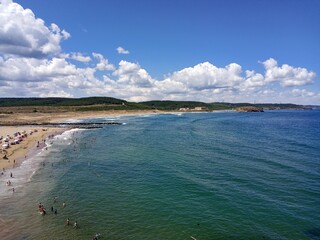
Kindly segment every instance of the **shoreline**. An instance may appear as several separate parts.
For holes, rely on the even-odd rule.
[[[21,165],[21,163],[33,155],[29,156],[30,152],[35,152],[32,150],[36,150],[37,142],[41,142],[46,139],[51,135],[60,135],[64,132],[74,128],[79,128],[78,123],[66,123],[67,126],[60,126],[60,124],[64,124],[64,122],[72,120],[80,120],[92,118],[117,117],[126,116],[134,116],[150,114],[176,114],[191,113],[189,112],[176,112],[153,110],[143,110],[133,111],[114,110],[110,111],[100,111],[78,112],[50,113],[37,113],[11,114],[5,117],[1,116],[0,132],[0,136],[6,137],[8,134],[13,140],[13,133],[34,130],[33,134],[27,136],[20,144],[12,145],[5,152],[1,151],[3,142],[0,141],[0,170],[17,167]],[[116,122],[110,124],[121,124]],[[83,128],[92,128],[88,127],[84,126]],[[8,159],[4,159],[5,155]]]
[[[91,118],[111,117],[135,115],[167,113],[168,112],[156,111],[148,111],[143,110],[139,111],[123,111],[81,112],[49,113],[29,113],[19,114],[21,113],[7,115],[6,117],[1,116],[0,132],[0,136],[4,137],[0,141],[0,169],[1,171],[14,168],[20,166],[22,162],[31,157],[37,152],[37,144],[41,143],[50,136],[60,135],[64,132],[74,128],[78,128],[77,124],[69,124],[65,127],[58,126],[59,124],[69,120],[79,120]],[[12,145],[15,138],[14,134],[24,132],[26,136],[18,144]],[[4,140],[7,136],[9,139],[9,148],[3,150],[2,144],[5,144]],[[43,144],[41,148],[45,147]]]
[[[127,180],[126,176],[127,176],[131,177],[134,173],[136,177],[137,169],[136,167],[138,167],[140,172],[140,166],[142,171],[143,169],[143,173],[148,172],[150,169],[150,165],[144,163],[147,163],[151,160],[147,158],[149,157],[147,156],[144,161],[138,162],[143,164],[137,165],[136,161],[134,162],[130,161],[130,163],[129,168],[123,168],[123,173],[122,170],[122,168],[118,168],[124,166],[124,162],[120,161],[116,161],[118,162],[118,165],[114,165],[114,163],[112,162],[108,162],[109,159],[103,158],[103,157],[99,160],[92,162],[92,166],[88,161],[88,167],[87,164],[87,158],[83,158],[86,159],[82,162],[78,161],[78,159],[75,159],[75,161],[71,160],[70,162],[62,162],[63,158],[59,159],[60,158],[48,158],[46,157],[56,153],[53,151],[51,152],[51,150],[56,150],[57,148],[66,146],[67,149],[68,147],[71,151],[70,154],[73,154],[78,156],[80,155],[81,156],[77,150],[84,149],[79,146],[86,146],[90,147],[92,141],[93,142],[94,142],[98,135],[95,134],[99,134],[99,130],[95,131],[91,131],[93,132],[97,132],[92,134],[90,133],[86,136],[90,136],[87,138],[88,144],[89,145],[82,145],[82,141],[76,142],[80,144],[73,144],[72,139],[78,138],[80,140],[81,138],[79,133],[79,135],[70,133],[67,132],[72,131],[77,131],[76,129],[74,130],[70,129],[72,130],[66,130],[63,134],[62,132],[63,135],[58,135],[58,137],[60,140],[55,141],[56,146],[55,146],[51,149],[48,146],[49,150],[47,154],[46,151],[43,151],[43,152],[46,156],[42,158],[37,159],[37,156],[36,158],[30,157],[33,159],[29,160],[28,159],[28,163],[32,163],[30,162],[37,164],[34,166],[39,166],[40,170],[39,172],[40,174],[35,175],[35,177],[29,179],[32,179],[31,184],[29,184],[29,186],[24,189],[21,189],[21,192],[20,190],[17,186],[16,190],[17,188],[18,192],[17,190],[13,195],[12,191],[8,190],[6,196],[8,196],[6,199],[5,197],[3,202],[2,200],[3,205],[2,212],[4,212],[3,216],[0,216],[0,229],[1,227],[2,231],[0,231],[0,236],[4,238],[5,239],[16,239],[30,236],[30,238],[32,238],[31,236],[37,236],[37,234],[39,234],[38,236],[40,236],[39,232],[41,232],[43,228],[43,232],[48,233],[46,236],[49,236],[50,239],[50,234],[56,233],[60,236],[61,235],[66,234],[66,238],[67,238],[73,234],[83,230],[83,232],[87,231],[88,232],[95,232],[96,229],[98,229],[97,225],[90,225],[91,221],[92,223],[96,223],[96,219],[98,219],[94,214],[92,215],[92,210],[91,206],[100,206],[101,202],[97,201],[97,202],[91,205],[90,204],[90,199],[93,199],[91,198],[90,197],[88,201],[86,198],[86,200],[82,202],[82,198],[72,198],[74,197],[73,192],[82,192],[82,191],[86,193],[88,192],[88,189],[90,189],[89,192],[88,197],[93,196],[95,195],[90,193],[94,193],[98,192],[99,193],[108,192],[108,194],[106,195],[110,196],[111,209],[115,206],[112,206],[112,202],[114,202],[114,198],[117,198],[118,196],[123,198],[123,195],[117,195],[115,194],[117,190],[117,189],[121,189],[121,193],[125,192],[125,193],[130,191],[130,189],[134,189],[133,187],[131,188],[131,185],[128,187],[129,191],[126,191],[126,188],[122,188],[121,186],[123,185],[115,185],[117,184],[112,185],[110,184],[114,184],[110,182],[110,179],[114,178],[114,176],[118,177],[121,173],[127,174],[125,173],[126,169],[129,169],[129,174],[125,175],[125,178],[123,179]],[[36,204],[40,201],[46,205],[48,207],[52,206],[48,203],[51,203],[53,198],[53,196],[58,196],[59,200],[59,204],[57,204],[55,205],[61,208],[61,212],[59,208],[58,207],[59,213],[59,214],[56,218],[56,216],[52,214],[50,217],[50,210],[48,216],[42,217],[41,215],[39,216],[38,212],[36,210]],[[153,164],[151,170],[155,169],[163,169],[160,167],[166,166],[173,167],[167,172],[170,174],[176,170],[175,167],[178,165],[174,164],[171,164],[171,160],[170,157],[166,157],[165,156],[165,155],[160,154],[158,155],[162,158],[159,158],[159,165],[155,165],[158,167],[156,168],[155,168]],[[66,218],[66,217],[70,217],[70,219],[71,221],[78,220],[81,228],[81,230],[77,230],[73,231],[74,230],[68,230],[71,228],[64,227],[63,224]],[[120,136],[118,135],[120,132],[125,133],[124,128],[118,128],[117,126],[111,127],[117,131],[117,132],[105,141],[106,143],[110,138],[110,141],[115,141],[114,139],[118,137],[119,140],[126,139],[122,137],[127,135]],[[57,193],[57,191],[56,190],[52,191],[50,191],[51,189],[52,188],[47,188],[47,186],[52,186],[50,185],[45,185],[49,183],[50,184],[50,181],[53,181],[54,184],[58,181],[60,180],[60,176],[62,176],[67,177],[62,180],[66,180],[65,179],[68,181],[64,181],[59,182],[59,187],[56,188],[59,189],[64,189]],[[110,229],[114,226],[110,224],[109,228],[105,228],[104,226],[100,228],[104,230],[101,231],[99,227],[99,230],[96,232],[101,232],[105,237],[112,236],[112,234],[116,235],[118,232],[115,230],[115,232],[109,232],[109,229]],[[169,115],[162,115],[166,113],[162,113],[159,115],[146,115],[148,120],[148,118],[151,118],[151,120],[153,120],[158,118],[158,116],[161,117],[169,118],[169,120],[173,118],[174,119],[176,119],[176,117],[171,117],[171,114],[181,114],[179,113],[174,113],[170,112]],[[34,190],[42,189],[43,188],[36,188],[41,184],[45,184],[43,189],[45,189],[45,190],[50,193],[44,196],[46,197],[40,196],[42,197],[37,197],[40,195],[35,194]],[[189,172],[187,171],[193,166],[194,171],[193,172],[194,176],[198,177],[199,175],[198,176],[199,171],[197,171],[198,164],[196,161],[195,164],[196,165],[188,165],[190,168],[182,168],[183,170],[187,170],[182,174],[186,173],[188,176]],[[203,183],[208,183],[204,181],[200,182],[197,182],[197,186],[200,190],[200,188],[210,192],[211,190],[210,186],[209,185],[214,182],[214,178],[213,181],[208,185],[209,184],[205,184],[205,189]],[[108,215],[110,220],[111,219],[112,223],[116,218],[112,218],[111,216],[117,216],[115,215],[119,212],[114,212],[114,215],[110,214],[109,215],[107,214],[102,213],[101,215],[103,220],[103,222],[108,222]],[[128,121],[128,125],[130,124],[129,120],[135,122],[136,118],[135,120],[136,116],[131,119],[131,117],[124,117],[122,118],[113,118],[118,120],[117,121],[123,122]],[[70,183],[72,184],[66,186],[65,190],[64,187],[66,183],[67,182],[69,182],[69,180],[73,178],[73,174],[79,176],[77,175],[81,175],[84,177],[76,180],[78,181],[74,181]],[[119,224],[122,224],[123,219],[130,219],[131,215],[127,215],[127,213],[125,212],[129,212],[131,211],[124,211],[123,214],[121,221],[117,219],[119,222]],[[61,205],[62,201],[64,201],[65,199],[68,205],[66,209],[67,210],[62,210]],[[139,175],[138,176],[137,181],[131,181],[136,183],[137,189],[141,188],[140,187],[140,181],[141,179]],[[72,169],[76,170],[75,171],[71,173],[69,171],[68,174],[63,174],[65,171],[65,169],[69,169],[69,166],[72,166]],[[67,139],[65,143],[70,143],[71,141],[71,145],[69,146],[66,144],[62,144],[59,141],[64,139],[64,136],[65,134]],[[158,178],[152,178],[154,177],[150,178],[155,180],[152,185],[148,185],[151,186],[159,186],[157,185],[159,181]],[[91,181],[92,179],[94,184],[86,185],[80,184],[82,183],[86,183],[86,181]],[[158,127],[160,128],[154,129],[153,128],[155,124],[152,124],[151,126],[150,124],[150,129],[155,130],[162,130],[161,126]],[[200,196],[199,194],[199,198],[195,199],[195,204],[197,207],[197,203],[200,199],[200,201],[203,199],[201,195]],[[144,116],[142,115],[136,115],[138,119],[139,123],[143,117],[144,120]],[[179,180],[181,176],[183,177],[187,176],[185,175],[182,176],[181,173],[179,171],[176,176]],[[178,197],[174,203],[173,201],[170,203],[174,205],[177,200],[179,204],[179,195],[181,198],[181,194],[177,194]],[[186,187],[190,186],[189,183],[188,181],[183,181],[184,186]],[[48,161],[48,163],[46,162],[46,166],[45,168],[40,165],[43,162],[41,161]],[[186,189],[186,194],[187,194],[194,190],[194,188]],[[228,173],[229,169],[227,168],[231,167],[226,165],[224,169],[225,172]],[[99,120],[97,121],[104,121],[107,119],[108,121],[108,117],[105,117],[105,116]],[[205,161],[201,161],[203,162],[203,169],[208,166],[206,162]],[[101,190],[100,188],[96,190],[91,186],[102,186]],[[187,161],[184,159],[180,160],[177,162],[182,164]],[[86,208],[87,207],[79,204],[83,204],[83,202],[87,203],[89,202],[88,206],[90,207]],[[194,116],[202,119],[207,117],[208,116],[201,115],[203,116]],[[136,158],[137,156],[135,153],[136,152],[131,152],[133,158]],[[122,184],[126,182],[121,179],[117,182],[120,184]],[[221,117],[221,121],[223,124],[224,118],[224,116],[218,116],[219,119]],[[248,138],[247,145],[248,146],[250,147],[250,139],[252,139],[253,138]],[[92,216],[94,221],[93,221],[90,219],[87,220],[89,221],[86,221],[88,216]],[[132,138],[134,140],[132,141],[134,144],[134,141],[140,142],[140,139]],[[208,157],[208,159],[212,159],[212,157],[211,153],[207,155]],[[204,180],[207,180],[207,174],[204,174],[203,176]],[[76,145],[76,153],[71,152]],[[176,188],[177,189],[174,184],[174,186],[172,189],[172,191],[176,192]],[[24,219],[25,217],[25,220],[19,222],[15,220],[17,219]],[[170,141],[160,141],[156,140],[156,143],[161,142],[169,142],[170,144]],[[15,210],[16,211],[20,213],[16,215],[12,214]],[[131,201],[132,198],[130,194],[127,200]],[[168,161],[163,163],[161,159],[167,159]],[[51,168],[51,162],[54,162],[54,168]],[[111,160],[116,159],[114,156],[110,156],[110,158]],[[151,203],[151,202],[148,197],[145,201],[149,201],[146,203]],[[98,145],[97,143],[97,149],[101,149],[101,145]],[[102,182],[99,182],[100,177],[101,175],[103,179]],[[216,116],[211,115],[207,118],[214,118]],[[83,188],[79,188],[75,186],[82,185],[83,185]],[[206,141],[206,142],[208,145],[206,146],[210,146],[210,141]],[[104,129],[108,132],[109,130],[108,126]],[[155,201],[158,201],[158,198],[155,194]],[[136,209],[138,209],[137,212],[141,209],[134,206],[132,206]],[[183,122],[183,123],[187,123],[191,122],[187,119],[188,120]],[[146,138],[143,138],[143,142],[140,143],[143,143],[144,145]],[[112,150],[112,152],[118,152],[116,147],[115,150]],[[10,175],[10,170],[8,170],[6,174],[8,176],[9,173]],[[113,186],[116,191],[114,192],[111,190]],[[240,160],[239,165],[241,167],[243,165]],[[171,151],[167,151],[168,153],[168,156],[170,156],[169,154],[171,154]],[[60,165],[56,163],[55,161],[56,161],[63,164]],[[261,180],[258,175],[257,182]],[[224,193],[225,190],[222,186],[221,191],[223,191]],[[197,209],[201,214],[201,207],[198,209]],[[202,128],[204,130],[204,132],[207,130],[206,127]],[[224,164],[224,159],[222,159],[221,164]],[[25,212],[21,213],[21,209],[25,210]],[[237,126],[236,121],[234,124],[235,128]],[[269,163],[267,156],[266,158],[266,162]],[[84,216],[82,220],[79,216],[81,216],[79,215]],[[92,119],[87,119],[89,120],[83,120],[88,122]],[[213,122],[209,122],[212,123],[216,122],[216,119],[214,119]],[[37,148],[37,152],[41,151],[40,147],[38,150]],[[180,148],[179,148],[175,151],[178,153]],[[200,156],[197,154],[195,154],[191,156]],[[214,212],[216,208],[212,208],[212,211]],[[216,169],[214,164],[211,167]],[[208,126],[207,122],[203,126]],[[230,155],[231,158],[235,156],[231,154]],[[165,178],[163,178],[165,182],[168,180]],[[96,184],[98,183],[108,183],[106,184]],[[210,200],[208,203],[210,204],[209,206],[213,205],[211,204]],[[245,201],[244,204],[245,207],[247,202],[247,201]],[[191,203],[190,205],[188,201],[188,206],[192,206],[192,205]],[[152,213],[151,211],[154,209],[150,209],[150,213],[151,215]],[[143,218],[141,222],[143,223],[145,222]],[[191,220],[190,225],[194,224]],[[104,173],[107,177],[105,179],[104,177]],[[266,174],[266,179],[268,180],[268,176]],[[188,115],[192,118],[190,119],[193,119],[193,116]],[[155,133],[157,134],[158,133],[154,131],[152,134]],[[167,148],[165,148],[163,147],[161,148],[165,150]],[[301,176],[303,176],[303,172],[301,172]],[[164,174],[161,176],[165,177],[166,175]],[[224,175],[228,178],[228,174]],[[84,181],[80,181],[81,179],[85,179]],[[92,192],[90,192],[91,188],[89,187],[92,187]],[[111,192],[106,191],[104,190],[107,189]],[[231,195],[232,193],[232,189],[230,189]],[[268,202],[266,199],[265,203],[267,204]],[[144,209],[143,205],[140,205],[142,206],[142,210]],[[107,213],[113,211],[108,210]],[[139,125],[142,126],[146,125],[145,124],[144,122],[143,125]],[[212,135],[209,135],[214,137],[212,139],[216,138],[211,134]],[[105,155],[106,155],[110,154],[106,152]],[[25,171],[24,168],[20,168],[24,171]],[[51,172],[54,173],[51,177]],[[116,207],[119,208],[120,208],[118,204]],[[206,216],[204,215],[203,215],[204,219],[203,217],[204,220]],[[2,223],[1,221],[1,217],[3,218]],[[163,226],[165,226],[166,222],[165,221]],[[103,134],[104,135],[99,135],[102,136],[108,136]],[[259,153],[259,151],[257,148],[257,153]],[[299,161],[299,154],[297,158]],[[188,161],[188,163],[190,162],[194,162],[194,161]],[[231,178],[230,183],[232,183],[232,179]],[[269,181],[268,181],[265,183],[269,184]],[[202,219],[202,216],[200,216],[198,217]],[[118,229],[119,228],[114,227],[114,229]],[[246,234],[245,230],[244,232],[244,236]],[[140,195],[141,194],[137,195],[135,195],[139,197]],[[227,140],[230,140],[230,138],[227,138]],[[120,144],[123,141],[119,141]],[[135,145],[138,147],[141,145]],[[45,146],[41,146],[42,149]],[[146,149],[150,149],[150,147],[146,148]],[[219,153],[217,153],[217,156],[219,156]],[[66,157],[65,157],[65,159],[70,159]],[[142,168],[144,164],[145,168]],[[77,168],[74,168],[74,166],[77,166]],[[241,174],[241,171],[239,171],[239,174]],[[210,198],[209,193],[208,198],[209,199]],[[100,198],[104,200],[106,198]],[[221,199],[218,199],[219,203]],[[140,207],[139,202],[136,204],[139,205]],[[160,210],[161,212],[161,208],[157,208]],[[213,152],[216,152],[214,149],[213,150]],[[253,176],[257,176],[257,175],[254,174]],[[147,179],[148,178],[144,178],[143,180]],[[212,214],[212,216],[215,216],[216,215]],[[214,130],[218,128],[213,128]],[[263,142],[261,146],[263,147]],[[114,149],[110,147],[109,147],[110,149]],[[69,157],[73,155],[68,155]],[[278,209],[274,208],[276,212],[276,210]],[[144,149],[141,149],[142,152]],[[28,190],[29,191],[24,191],[24,190]],[[272,195],[272,192],[269,193]],[[9,206],[8,202],[9,203],[11,204]],[[124,203],[123,206],[126,206]],[[10,213],[10,215],[8,214],[5,213]],[[192,215],[190,215],[191,217],[192,220]],[[169,130],[171,129],[173,128],[169,128]],[[166,137],[169,135],[165,135]],[[189,148],[185,148],[183,149],[187,149]],[[140,154],[138,155],[140,158]],[[15,172],[13,172],[14,174],[15,176]],[[115,174],[115,175],[111,175],[111,174]],[[32,187],[33,185],[36,187]],[[151,190],[152,192],[152,188],[150,188]],[[235,198],[237,197],[239,196],[235,196]],[[106,202],[108,201],[104,201],[102,202]],[[130,203],[126,205],[130,205]],[[289,207],[290,207],[289,203],[288,206]],[[25,226],[22,224],[26,224]],[[104,154],[103,152],[102,157]],[[272,162],[271,165],[269,166],[272,166]],[[82,195],[85,196],[86,194]],[[93,120],[96,121],[96,119]],[[189,136],[189,135],[190,134],[186,135]],[[158,136],[156,135],[155,135],[156,137]],[[166,138],[165,138],[163,139],[168,139]],[[191,141],[193,140],[191,139],[190,139]],[[172,147],[173,144],[171,144]],[[171,147],[170,146],[170,145],[167,146]],[[123,156],[128,156],[126,155],[125,155]],[[98,156],[97,159],[99,159]],[[24,165],[29,165],[27,164],[26,164]],[[210,171],[207,172],[210,173]],[[240,175],[238,176],[243,176],[241,175]],[[166,206],[164,205],[163,205],[164,207]],[[160,222],[161,224],[163,223],[161,222]],[[27,230],[27,231],[25,230],[26,228]],[[170,235],[169,233],[168,237]],[[110,119],[112,118],[111,116]],[[192,130],[191,133],[193,132]],[[177,143],[179,140],[178,138],[178,140]],[[90,154],[89,157],[91,156]],[[79,159],[81,158],[80,156]],[[33,161],[36,160],[38,161]],[[67,163],[69,164],[64,164]],[[121,170],[121,171],[117,171],[120,170]],[[192,178],[191,181],[193,180]],[[181,186],[180,184],[179,187]],[[193,185],[191,186],[192,187],[193,187]],[[70,195],[69,193],[70,190]],[[198,195],[196,195],[197,196],[198,198]],[[7,203],[8,205],[6,206]],[[81,211],[84,210],[83,212]],[[44,219],[46,220],[41,220]],[[86,230],[89,229],[88,231]],[[45,235],[44,233],[43,236]],[[7,237],[10,236],[9,238]],[[79,165],[79,169],[78,167]],[[10,208],[11,206],[11,210]],[[80,211],[80,215],[79,213]],[[30,228],[30,232],[29,230]]]
[[[1,171],[20,166],[22,162],[34,156],[37,151],[37,149],[41,149],[45,147],[45,140],[50,136],[54,136],[62,134],[65,131],[69,129],[65,128],[59,128],[51,127],[45,128],[37,126],[38,127],[33,127],[29,126],[25,127],[19,126],[2,126],[0,129],[0,136],[5,136],[10,135],[10,144],[9,148],[0,151],[0,169]],[[14,133],[19,132],[23,132],[25,131],[33,134],[27,134],[20,143],[13,145],[12,146]],[[1,145],[4,143],[2,141]]]
[[[54,123],[61,122],[69,120],[77,119],[77,120],[81,119],[101,117],[108,117],[121,116],[132,115],[147,114],[170,113],[166,111],[152,110],[141,110],[135,111],[137,110],[128,111],[130,110],[111,110],[109,111],[97,111],[75,112],[63,112],[41,113],[38,112],[34,113],[33,112],[27,113],[1,114],[0,113],[0,118],[1,124],[9,126],[10,125],[21,125],[26,124],[30,125],[35,124],[35,125],[45,123]]]

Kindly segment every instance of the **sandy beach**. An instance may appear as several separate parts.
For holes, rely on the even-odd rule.
[[[54,128],[49,128],[35,127],[27,126],[29,127],[19,126],[8,126],[0,127],[0,138],[2,135],[3,139],[1,141],[1,148],[4,143],[4,138],[9,138],[9,147],[1,151],[0,158],[1,156],[0,163],[0,170],[18,166],[23,160],[29,157],[29,154],[33,149],[43,147],[45,146],[44,141],[47,137],[51,135],[55,135],[59,134],[66,129]],[[19,143],[13,145],[15,137],[14,136],[15,133],[26,133]]]
[[[6,124],[6,126],[0,126],[0,139],[2,135],[2,140],[0,140],[0,148],[1,150],[5,138],[9,137],[9,148],[0,151],[0,170],[18,166],[24,160],[29,157],[28,155],[33,149],[37,148],[38,143],[40,144],[38,148],[44,147],[44,141],[48,136],[60,134],[69,128],[46,127],[36,126],[25,126],[25,124],[57,123],[72,119],[81,119],[99,117],[121,116],[126,115],[151,114],[162,113],[158,111],[146,111],[100,111],[90,112],[92,111],[84,112],[66,112],[38,113],[22,112],[11,114],[0,114],[0,124]],[[16,133],[27,133],[18,144],[12,145],[16,137],[13,135]]]
[[[32,109],[24,108],[20,107],[18,108],[12,107],[10,108],[0,108],[0,119],[0,124],[13,124],[11,125],[21,124],[22,125],[26,123],[30,124],[31,123],[39,123],[58,122],[62,122],[66,120],[73,119],[77,119],[98,117],[102,117],[119,116],[128,115],[149,114],[164,113],[163,111],[155,110],[121,110],[99,111],[85,111],[81,112],[75,111],[66,112],[62,111],[58,111],[57,109],[49,110],[46,112],[32,112]],[[9,112],[12,111],[12,114],[5,114],[1,113],[2,112]]]

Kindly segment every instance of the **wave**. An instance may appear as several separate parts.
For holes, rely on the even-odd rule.
[[[39,169],[45,166],[43,165],[48,164],[51,154],[55,152],[60,146],[64,146],[69,145],[74,141],[73,138],[76,132],[86,131],[86,129],[72,129],[66,131],[59,135],[57,135],[52,138],[51,139],[47,138],[44,146],[40,149],[36,148],[31,150],[28,155],[29,156],[16,167],[9,169],[9,168],[4,171],[0,178],[0,185],[5,186],[4,188],[0,187],[0,197],[7,196],[12,193],[14,187],[15,190],[22,190],[26,183],[30,182]],[[10,186],[6,186],[6,183],[10,180],[11,184]]]

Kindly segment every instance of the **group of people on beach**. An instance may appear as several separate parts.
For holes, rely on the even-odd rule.
[[[51,214],[50,212],[50,208],[47,210],[43,203],[39,202],[37,207],[38,209],[39,214],[43,216],[52,214],[54,217],[54,215],[58,215],[58,207],[56,207],[57,197],[54,197],[53,202],[51,206]],[[70,218],[67,218],[65,222],[66,227],[67,226],[73,226],[73,228],[79,228],[78,221],[76,220],[71,222]],[[1,176],[13,178],[13,173],[4,168],[0,175]],[[38,141],[36,139],[35,144],[36,142],[36,147],[39,148],[45,147],[46,143],[46,140],[42,140]],[[3,159],[8,161],[10,162],[8,155],[8,152],[5,150]],[[60,205],[62,209],[66,208],[67,206],[66,202],[61,203],[58,205]],[[47,141],[51,139],[52,142],[50,142],[52,145],[53,141],[53,137],[56,135],[51,134],[53,135],[49,135]],[[11,180],[6,181],[6,185],[12,187],[13,184]],[[96,240],[100,238],[100,234],[95,234],[92,239]],[[42,167],[46,167],[45,162],[41,162]],[[16,162],[14,159],[13,163],[13,167],[15,166]],[[13,187],[12,189],[13,193],[15,190]],[[53,162],[51,165],[52,165],[53,168]]]

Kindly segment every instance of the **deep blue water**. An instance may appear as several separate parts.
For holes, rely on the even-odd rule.
[[[101,233],[101,239],[303,239],[320,239],[320,111],[273,111],[261,113],[239,113],[233,112],[170,114],[130,116],[116,118],[125,125],[106,126],[102,129],[73,131],[66,133],[54,140],[48,151],[36,157],[33,162],[41,166],[15,195],[4,197],[0,208],[0,217],[9,229],[2,239],[91,239],[95,233]],[[40,216],[37,211],[37,202],[42,202],[49,210],[52,206],[59,211],[55,216],[51,211],[45,216]],[[73,223],[76,219],[80,225],[78,229],[65,226],[65,221],[68,216]],[[114,119],[92,119],[87,121],[109,121]],[[62,201],[67,202],[67,207],[61,208]],[[58,201],[53,203],[53,196],[58,196]]]

